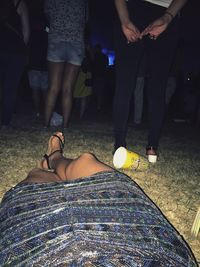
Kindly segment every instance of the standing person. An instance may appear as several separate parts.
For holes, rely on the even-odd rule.
[[[145,81],[146,77],[145,64],[145,55],[143,55],[141,61],[140,59],[140,64],[138,68],[136,83],[133,96],[133,123],[135,127],[139,126],[141,124],[142,120],[143,111],[144,93]]]
[[[45,127],[49,126],[52,113],[56,103],[56,100],[60,90],[62,90],[62,102],[63,124],[63,129],[68,127],[69,120],[72,106],[73,92],[74,85],[84,56],[84,33],[87,16],[87,0],[45,0],[45,12],[49,21],[50,27],[48,38],[48,49],[47,56],[49,71],[49,87],[47,97],[45,112]]]
[[[188,0],[147,0],[143,1],[137,0],[115,0],[116,9],[118,14],[118,18],[116,22],[115,41],[116,63],[116,88],[114,102],[114,123],[115,145],[115,150],[120,146],[126,146],[127,123],[129,111],[129,105],[136,79],[140,60],[144,51],[146,52],[146,60],[148,76],[147,88],[148,108],[149,129],[148,142],[146,149],[147,156],[156,155],[159,143],[159,139],[164,116],[165,104],[165,90],[169,71],[177,45],[178,39],[178,25],[179,21],[178,14],[181,9]]]
[[[105,89],[106,73],[108,65],[108,56],[106,55],[102,52],[102,48],[100,44],[96,44],[94,47],[94,55],[92,67],[93,85],[94,96],[96,101],[97,110],[99,111],[103,108],[102,107],[104,100]]]
[[[0,34],[1,38],[0,45],[0,78],[2,85],[2,99],[1,122],[1,127],[7,127],[10,125],[15,107],[18,87],[22,75],[27,61],[27,55],[26,55],[30,32],[29,23],[29,18],[28,9],[26,3],[22,0],[0,0]]]
[[[30,88],[32,89],[32,93],[34,108],[34,113],[36,118],[40,117],[42,111],[43,114],[45,104],[48,86],[48,79],[47,62],[46,58],[47,52],[48,36],[47,31],[47,27],[44,14],[37,14],[37,17],[35,14],[32,23],[32,27],[31,36],[29,44],[29,70],[28,75]],[[41,102],[41,96],[43,101],[43,109],[40,108]]]
[[[80,106],[80,108],[79,117],[82,118],[87,108],[89,100],[89,98],[92,94],[92,82],[91,63],[91,53],[90,51],[91,49],[89,45],[86,50],[86,55],[84,59],[83,60],[80,71],[79,72],[78,77],[76,81],[74,90],[73,95],[74,98],[79,102]]]

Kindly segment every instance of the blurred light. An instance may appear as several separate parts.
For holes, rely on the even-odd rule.
[[[114,65],[115,58],[115,54],[114,51],[106,49],[107,48],[103,48],[102,51],[102,52],[108,56],[109,64],[109,66]]]

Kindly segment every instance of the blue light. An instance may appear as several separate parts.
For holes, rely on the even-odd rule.
[[[111,51],[108,53],[109,61],[109,65],[114,65],[115,61],[115,55],[113,51]]]
[[[115,58],[115,54],[114,51],[106,49],[107,48],[103,48],[102,51],[102,52],[108,56],[109,62],[109,66],[114,65]]]

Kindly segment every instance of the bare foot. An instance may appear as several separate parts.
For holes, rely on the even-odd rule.
[[[53,160],[57,159],[62,158],[63,154],[64,143],[65,139],[63,133],[61,132],[57,132],[51,136],[48,143],[48,147],[47,152],[44,156],[44,160],[43,158],[39,163],[39,168],[50,171],[54,171],[52,167],[52,164]]]

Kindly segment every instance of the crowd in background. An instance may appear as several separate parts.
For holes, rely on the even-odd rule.
[[[63,153],[65,142],[64,134],[70,126],[72,110],[77,108],[82,119],[92,103],[97,115],[110,110],[113,116],[114,131],[113,154],[121,147],[126,150],[126,138],[129,119],[132,118],[131,125],[141,125],[145,111],[148,115],[149,133],[146,149],[146,156],[150,163],[153,155],[157,158],[157,152],[162,124],[174,100],[176,108],[173,113],[175,121],[185,120],[196,126],[200,127],[200,71],[189,73],[181,62],[178,35],[179,12],[187,0],[132,0],[115,0],[116,13],[115,28],[115,65],[109,66],[109,58],[103,51],[101,43],[91,44],[90,35],[85,29],[89,21],[88,0],[29,0],[0,0],[0,37],[1,121],[0,125],[2,129],[11,129],[15,119],[14,115],[20,87],[30,95],[33,103],[31,107],[34,118],[42,120],[41,130],[56,130],[51,126],[59,126],[63,130],[54,132],[48,141],[48,148],[37,168],[31,169],[26,178],[6,193],[0,207],[1,214],[0,263],[12,266],[22,264],[46,266],[54,264],[58,265],[83,266],[197,266],[194,257],[187,244],[163,215],[132,179],[99,161],[93,153],[84,153],[76,159],[64,158]],[[29,86],[21,86],[25,78]],[[136,164],[140,163],[139,157]],[[183,114],[178,114],[182,110]]]
[[[25,5],[25,13],[29,14],[29,23],[25,23],[27,28],[25,35],[27,45],[24,50],[24,44],[20,45],[20,40],[18,46],[20,58],[23,59],[23,63],[18,63],[12,64],[13,70],[8,70],[8,75],[13,78],[8,80],[8,88],[10,82],[14,92],[5,91],[1,90],[1,126],[7,126],[12,124],[13,115],[16,111],[16,103],[26,101],[27,98],[32,101],[32,115],[36,118],[43,118],[48,88],[48,69],[46,57],[47,56],[48,38],[49,23],[44,13],[44,0],[37,0],[36,2],[26,1],[22,1]],[[99,113],[105,111],[112,112],[113,100],[115,88],[115,60],[113,65],[109,65],[108,56],[102,52],[103,48],[101,44],[91,44],[90,37],[88,33],[86,44],[86,52],[74,87],[73,96],[74,100],[73,111],[77,109],[80,119],[93,108]],[[176,122],[188,122],[195,126],[199,127],[199,107],[200,75],[198,71],[198,65],[196,69],[188,68],[183,56],[185,44],[180,42],[173,64],[171,68],[166,89],[166,117],[172,119]],[[147,116],[146,89],[148,81],[148,71],[145,70],[144,61],[137,75],[137,81],[134,92],[131,99],[131,107],[129,116],[130,124],[136,127],[140,126]],[[52,120],[56,113],[62,116],[61,100],[62,96],[59,94],[52,116]],[[7,53],[4,52],[6,44],[1,43],[2,58],[8,58],[8,47],[6,48]],[[1,73],[1,78],[5,70],[5,64],[3,65],[4,69]],[[19,37],[16,34],[15,41]],[[16,1],[18,6],[20,1]],[[18,64],[18,69],[14,65]]]

